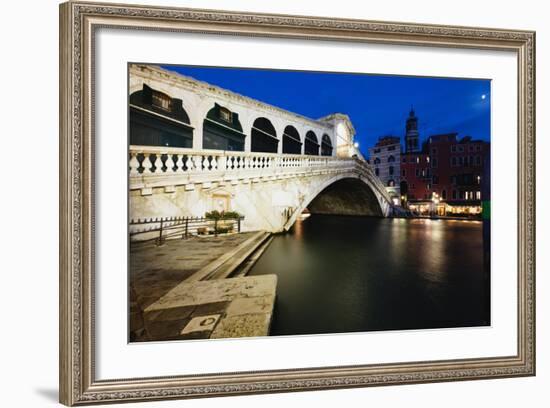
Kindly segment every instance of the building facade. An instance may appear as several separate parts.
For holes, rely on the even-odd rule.
[[[395,206],[400,204],[400,174],[401,152],[401,142],[399,137],[393,136],[380,137],[374,147],[369,148],[370,163],[375,174],[379,178],[394,201]]]
[[[412,211],[422,214],[453,215],[480,215],[482,198],[481,185],[486,175],[484,171],[484,164],[490,153],[490,144],[485,141],[472,139],[468,136],[459,138],[457,133],[431,135],[423,145],[421,151],[416,153],[406,153],[402,156],[401,171],[401,191],[402,203]]]
[[[371,165],[383,184],[390,188],[395,183],[396,189],[392,192],[394,197],[397,193],[402,206],[409,209],[414,213],[426,215],[477,215],[481,214],[482,191],[481,187],[485,178],[488,178],[485,162],[489,160],[490,150],[490,143],[482,140],[474,140],[468,136],[460,138],[457,133],[451,133],[432,135],[419,146],[420,135],[418,129],[418,118],[412,108],[406,121],[403,153],[400,153],[400,141],[398,137],[384,137],[379,139],[375,146],[369,149]],[[397,162],[392,158],[400,158]]]

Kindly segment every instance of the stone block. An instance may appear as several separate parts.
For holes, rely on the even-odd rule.
[[[141,189],[141,196],[146,196],[154,194],[152,188],[148,187]]]
[[[229,305],[226,311],[227,317],[237,315],[249,314],[264,313],[270,314],[272,311],[274,303],[274,296],[259,296],[257,297],[249,297],[237,298],[232,301]]]
[[[271,314],[260,313],[256,314],[250,314],[231,316],[227,316],[220,322],[212,333],[210,338],[227,338],[248,337],[267,336],[269,333],[269,329],[271,318]]]

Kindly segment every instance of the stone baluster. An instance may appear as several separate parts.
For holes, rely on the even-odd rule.
[[[217,169],[223,171],[227,170],[226,169],[226,162],[228,157],[224,155],[222,155],[217,157]]]
[[[142,167],[144,168],[143,173],[144,174],[150,174],[152,173],[151,168],[152,168],[152,164],[150,160],[150,153],[143,153],[144,155],[144,159],[142,163]]]
[[[165,164],[167,168],[166,171],[168,173],[173,173],[174,171],[174,163],[171,152],[170,154],[169,152],[167,155],[167,158]],[[176,170],[177,172],[177,169]]]
[[[130,153],[131,157],[129,163],[129,170],[130,176],[135,176],[139,175],[138,169],[139,167],[139,162],[137,158],[137,153],[133,152]]]
[[[156,157],[154,165],[155,165],[155,173],[162,173],[162,169],[163,165],[161,158],[161,154],[160,153],[156,153]]]
[[[187,171],[193,171],[194,169],[194,163],[191,155],[187,155],[186,159],[185,166],[187,169]]]
[[[183,154],[177,154],[176,168],[176,172],[182,172],[184,171]]]
[[[193,158],[194,166],[193,166],[195,171],[200,172],[202,171],[202,155],[194,155]]]

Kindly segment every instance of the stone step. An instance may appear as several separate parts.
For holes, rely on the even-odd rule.
[[[232,275],[235,271],[238,268],[245,262],[271,237],[271,233],[265,232],[260,235],[254,240],[248,244],[248,241],[239,246],[233,256],[231,257],[224,263],[209,275],[205,280],[218,279],[225,279]]]
[[[269,232],[259,231],[237,247],[226,253],[204,267],[185,280],[186,283],[201,281],[211,279],[215,275],[217,279],[228,276],[241,263],[263,242],[270,236]]]

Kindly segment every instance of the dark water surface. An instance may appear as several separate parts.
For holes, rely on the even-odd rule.
[[[482,223],[475,221],[404,219],[389,219],[314,215],[302,221],[298,221],[289,233],[275,236],[271,244],[251,270],[250,275],[273,274],[278,275],[277,298],[271,335],[315,334],[364,331],[479,326],[490,324],[490,296],[489,267],[484,269]]]

